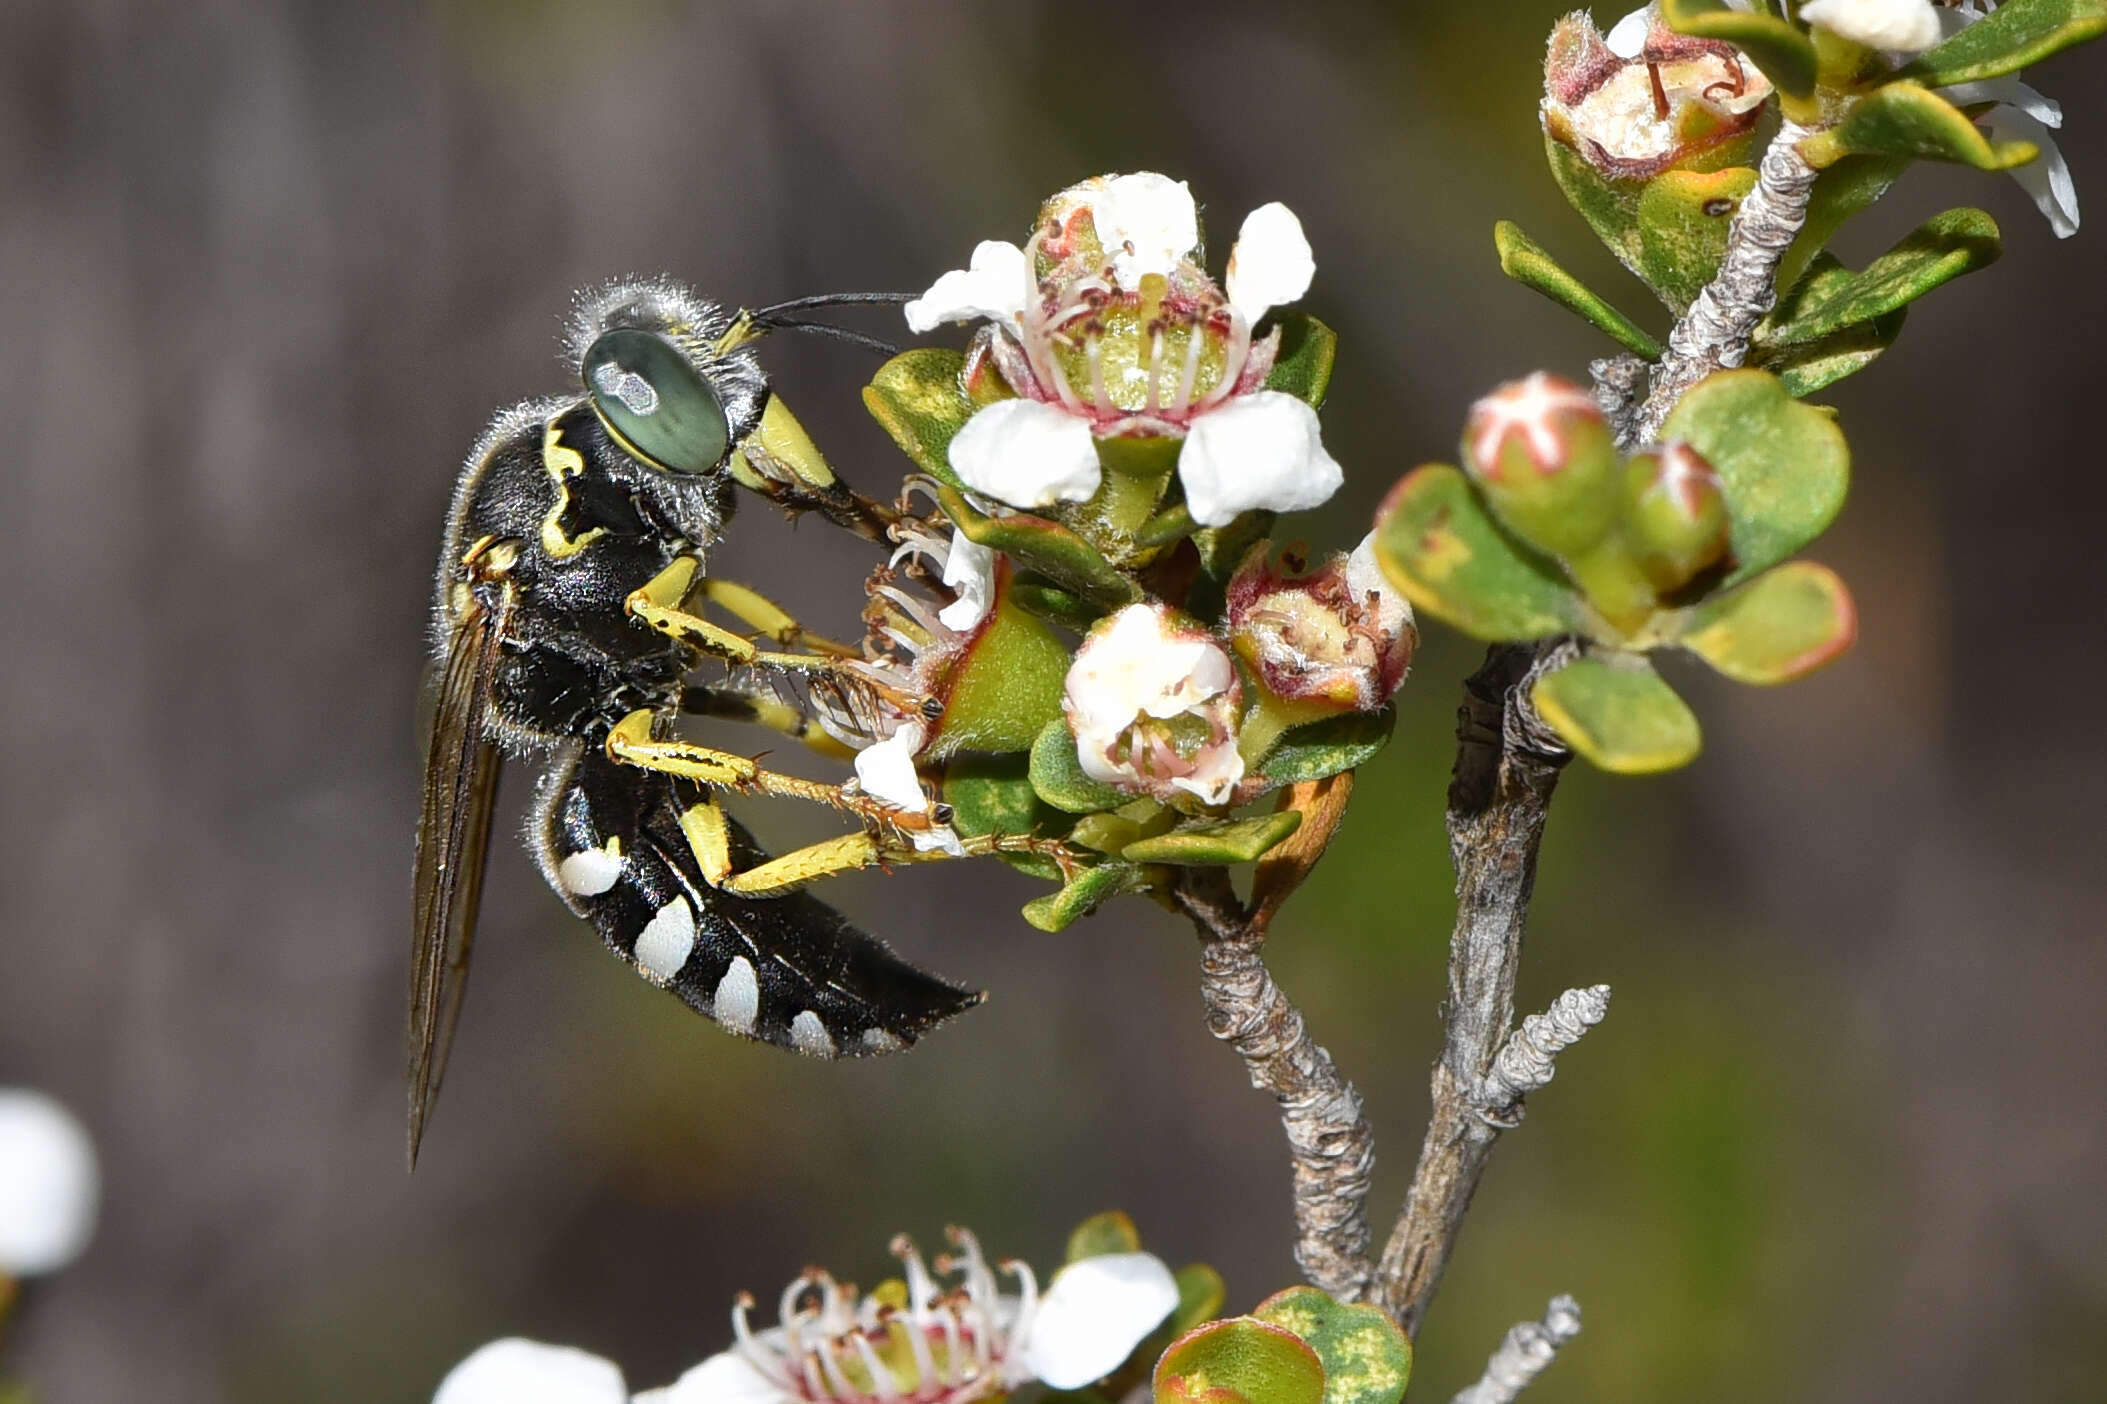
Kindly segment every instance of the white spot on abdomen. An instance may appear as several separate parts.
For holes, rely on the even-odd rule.
[[[904,1040],[886,1029],[874,1027],[865,1032],[862,1038],[862,1043],[867,1050],[880,1053],[900,1051],[908,1046]]]
[[[675,977],[686,962],[696,942],[696,928],[693,913],[685,896],[679,896],[663,906],[639,934],[634,949],[634,959],[641,972],[655,983],[665,984]]]
[[[793,1020],[790,1027],[791,1039],[795,1050],[806,1055],[821,1058],[833,1058],[837,1052],[831,1035],[815,1012],[808,1010],[799,1013]]]
[[[565,891],[572,895],[582,897],[599,895],[609,890],[618,879],[622,871],[622,860],[617,854],[601,849],[585,849],[562,859],[558,866],[558,879]]]
[[[755,968],[744,956],[734,957],[713,994],[712,1017],[721,1025],[734,1032],[752,1035],[758,1014],[759,994]]]

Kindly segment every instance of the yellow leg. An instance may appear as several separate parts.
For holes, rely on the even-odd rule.
[[[772,697],[755,695],[737,689],[691,686],[683,690],[681,709],[688,714],[757,724],[798,741],[817,754],[838,760],[852,760],[857,751],[820,728],[806,711]]]
[[[703,585],[704,598],[717,604],[783,648],[802,646],[818,653],[838,657],[858,657],[860,650],[809,632],[781,606],[747,586],[716,578],[708,578]]]

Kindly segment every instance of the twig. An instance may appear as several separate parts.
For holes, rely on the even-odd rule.
[[[1817,173],[1799,152],[1799,144],[1814,130],[1787,117],[1769,145],[1759,166],[1758,180],[1737,211],[1719,271],[1693,301],[1670,334],[1666,353],[1655,371],[1649,393],[1638,414],[1632,444],[1651,442],[1683,393],[1718,369],[1740,366],[1747,353],[1751,332],[1777,302],[1776,275],[1781,259],[1803,227]]]
[[[1485,1113],[1509,1128],[1519,1123],[1523,1098],[1552,1081],[1555,1056],[1578,1040],[1607,1015],[1611,992],[1607,984],[1565,991],[1544,1014],[1529,1015],[1501,1047],[1480,1092]]]
[[[1245,1061],[1252,1085],[1275,1098],[1291,1152],[1297,1264],[1310,1283],[1346,1301],[1360,1296],[1370,1276],[1370,1231],[1365,1207],[1373,1168],[1373,1141],[1358,1092],[1338,1071],[1329,1053],[1309,1036],[1303,1017],[1274,982],[1261,957],[1263,929],[1238,901],[1223,868],[1187,869],[1171,894],[1202,936],[1202,989],[1210,1032],[1236,1049]]]
[[[1537,677],[1571,659],[1570,641],[1544,649],[1497,645],[1465,686],[1458,722],[1458,752],[1449,793],[1448,826],[1459,907],[1451,942],[1444,1050],[1433,1071],[1431,1119],[1407,1200],[1382,1255],[1371,1296],[1414,1334],[1451,1253],[1465,1212],[1502,1127],[1483,1100],[1485,1083],[1512,1024],[1515,983],[1540,839],[1553,789],[1569,753],[1528,704],[1529,688]]]
[[[1553,1298],[1542,1321],[1523,1322],[1510,1329],[1477,1383],[1453,1396],[1452,1404],[1509,1404],[1553,1362],[1559,1350],[1577,1336],[1582,1328],[1579,1304],[1568,1294]]]

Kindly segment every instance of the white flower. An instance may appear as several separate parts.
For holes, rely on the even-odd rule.
[[[1029,1266],[1011,1260],[998,1265],[1018,1283],[1017,1295],[1003,1295],[972,1234],[953,1229],[959,1260],[938,1259],[937,1271],[960,1275],[949,1291],[940,1286],[905,1237],[892,1244],[906,1274],[905,1306],[871,1296],[858,1301],[828,1274],[811,1270],[791,1283],[781,1299],[778,1327],[754,1333],[747,1320],[753,1301],[743,1296],[734,1308],[735,1347],[696,1366],[651,1399],[657,1404],[964,1404],[1037,1380],[1056,1389],[1081,1389],[1119,1366],[1178,1304],[1177,1286],[1167,1267],[1152,1255],[1136,1253],[1081,1259],[1058,1272],[1042,1297]]]
[[[621,1369],[612,1362],[575,1348],[549,1345],[520,1338],[508,1338],[486,1344],[455,1366],[442,1381],[431,1404],[631,1404]]]
[[[1179,472],[1193,520],[1204,526],[1224,526],[1246,510],[1290,511],[1314,507],[1329,499],[1343,482],[1343,470],[1322,446],[1318,415],[1306,402],[1283,392],[1263,390],[1233,399],[1194,422],[1180,451]]]
[[[1930,0],[1808,0],[1799,7],[1799,17],[1865,47],[1896,53],[1916,54],[1934,47],[1943,37],[1938,9]]]
[[[1018,324],[1032,291],[1033,281],[1024,250],[1003,241],[983,241],[975,247],[968,269],[946,272],[921,298],[907,303],[903,311],[911,330],[925,334],[944,322],[985,318]]]
[[[31,1090],[0,1089],[0,1277],[26,1277],[52,1272],[70,1263],[83,1249],[94,1228],[99,1194],[99,1169],[92,1144],[78,1120],[55,1100]]]
[[[1096,442],[1119,437],[1184,437],[1177,467],[1196,521],[1222,526],[1240,510],[1294,510],[1319,504],[1337,489],[1343,475],[1321,446],[1314,410],[1262,388],[1278,348],[1277,334],[1253,341],[1252,328],[1273,308],[1301,298],[1313,280],[1315,261],[1297,216],[1277,201],[1249,213],[1229,258],[1225,293],[1197,262],[1198,210],[1185,184],[1149,171],[1082,181],[1048,201],[1029,247],[981,243],[969,269],[947,273],[908,309],[910,326],[921,332],[944,320],[986,320],[979,341],[1019,399],[998,401],[976,412],[949,445],[949,464],[968,488],[984,498],[1032,510],[1088,501],[1103,485]],[[1042,281],[1033,270],[1049,261],[1053,267]],[[1201,430],[1226,415],[1211,435]],[[1144,293],[1143,278],[1161,278]]]
[[[1060,502],[1087,501],[1100,486],[1101,468],[1089,422],[1053,404],[1022,398],[999,401],[980,410],[965,424],[950,444],[949,461],[963,483],[977,493],[1020,507],[1041,508]]]
[[[1063,703],[1084,772],[1102,783],[1168,800],[1182,793],[1209,805],[1227,804],[1245,771],[1236,736],[1242,690],[1232,661],[1220,645],[1199,626],[1177,620],[1161,605],[1137,602],[1096,625],[1080,647],[1065,680]]]

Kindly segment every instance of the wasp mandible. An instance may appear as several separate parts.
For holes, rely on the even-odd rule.
[[[738,484],[793,510],[814,510],[866,537],[882,539],[890,510],[842,486],[764,378],[751,343],[770,329],[802,326],[868,340],[791,314],[832,303],[901,301],[887,294],[806,299],[735,317],[670,279],[616,281],[578,296],[563,342],[578,389],[503,409],[470,454],[454,493],[439,564],[432,636],[438,679],[417,845],[408,1067],[412,1164],[441,1078],[465,982],[501,757],[546,757],[527,840],[547,883],[643,976],[732,1032],[821,1058],[895,1051],[982,998],[910,965],[801,888],[816,877],[876,863],[924,858],[901,831],[917,819],[846,788],[774,773],[747,757],[679,740],[673,726],[682,711],[738,715],[826,745],[799,709],[763,693],[685,685],[697,665],[715,658],[751,677],[789,676],[832,689],[869,686],[836,666],[854,651],[810,634],[760,594],[708,575],[706,556],[731,514]],[[722,792],[793,796],[856,815],[861,831],[770,859],[718,802]],[[712,604],[749,627],[744,634],[703,617]]]

